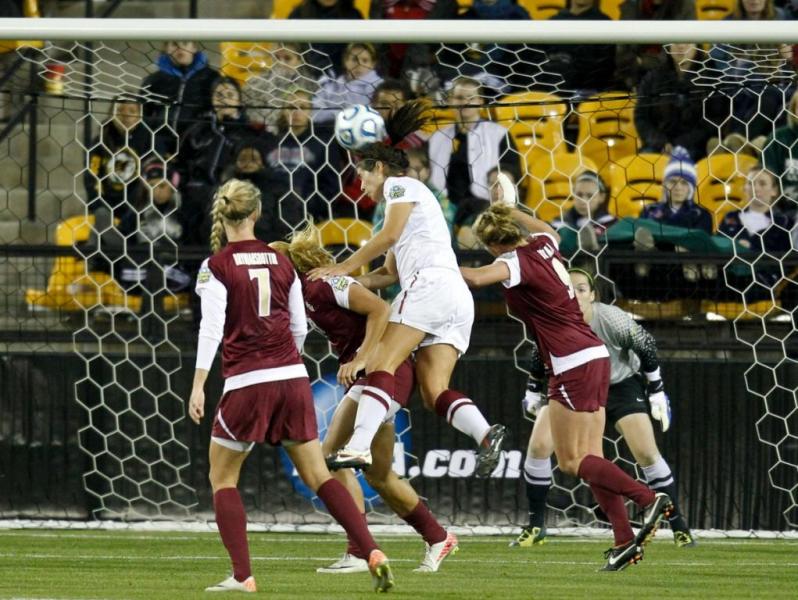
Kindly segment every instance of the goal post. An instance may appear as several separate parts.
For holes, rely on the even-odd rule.
[[[778,496],[778,529],[798,528],[798,363],[795,358],[798,236],[794,220],[756,223],[788,245],[754,254],[743,241],[745,225],[733,233],[718,228],[726,215],[757,201],[758,164],[773,175],[774,208],[795,219],[798,188],[798,151],[782,136],[798,123],[795,64],[785,45],[798,43],[798,27],[792,22],[693,21],[665,22],[611,21],[361,21],[169,19],[0,19],[0,39],[46,40],[42,47],[18,53],[36,79],[0,88],[0,100],[28,95],[33,100],[33,131],[11,124],[0,166],[19,175],[3,179],[8,210],[32,179],[13,157],[21,135],[47,130],[38,161],[43,173],[35,192],[58,199],[45,216],[48,241],[62,250],[34,280],[18,266],[20,315],[71,314],[71,335],[82,373],[72,382],[83,417],[76,435],[87,459],[82,485],[91,499],[90,517],[128,521],[156,519],[209,520],[210,514],[202,442],[186,420],[187,374],[192,368],[191,270],[206,246],[182,243],[179,236],[202,230],[175,218],[191,201],[201,217],[211,190],[249,159],[280,174],[280,183],[263,189],[278,195],[273,218],[282,236],[310,216],[323,215],[331,245],[352,247],[367,239],[379,210],[342,188],[353,167],[329,129],[313,122],[319,88],[329,73],[312,44],[430,44],[436,62],[413,71],[412,90],[432,100],[434,121],[420,136],[432,149],[435,134],[453,135],[465,107],[493,127],[503,153],[485,166],[473,155],[469,167],[482,169],[474,197],[485,202],[490,196],[489,169],[509,169],[516,177],[523,203],[559,228],[568,259],[599,276],[605,302],[614,302],[666,333],[659,321],[727,320],[734,347],[666,351],[666,363],[696,382],[665,381],[674,402],[677,432],[700,393],[722,394],[706,386],[694,365],[683,365],[690,350],[719,378],[737,374],[746,387],[734,399],[755,404],[757,417],[740,424],[741,436],[753,431],[763,471],[755,475]],[[518,425],[531,340],[516,322],[506,321],[500,295],[479,296],[489,325],[513,338],[496,351],[504,365],[494,379],[461,367],[458,382],[486,393],[474,400],[517,424],[516,438],[486,486],[473,481],[473,449],[430,414],[402,412],[397,421],[395,469],[422,488],[443,520],[477,531],[503,532],[524,520],[523,464],[529,423]],[[210,97],[167,98],[141,82],[155,71],[164,41],[192,40],[210,69],[230,79],[250,117],[257,140],[222,137],[226,164],[189,161],[219,129],[202,125],[215,108]],[[581,89],[547,46],[639,44],[668,45],[658,60],[673,62],[695,82],[692,91],[614,87]],[[638,219],[644,207],[660,201],[674,142],[654,144],[643,127],[679,110],[702,123],[706,137],[689,148],[694,202],[708,212],[711,232],[657,228]],[[244,497],[264,525],[305,527],[329,522],[284,455],[258,454],[258,473],[243,480]],[[319,334],[312,334],[306,352],[320,428],[325,429],[342,392],[335,383],[335,354]],[[601,526],[585,484],[556,471],[550,525],[563,528]],[[576,184],[587,171],[600,180],[608,221],[572,214]],[[465,252],[478,250],[458,199],[447,198],[457,248]],[[622,441],[608,431],[607,456],[643,478]],[[431,149],[425,158],[430,181],[445,189],[447,168]],[[375,522],[398,522],[368,487],[368,507]],[[699,508],[710,504],[705,497],[690,497],[686,504],[707,528],[721,526]],[[490,371],[491,349],[479,348],[473,361]],[[168,186],[171,209],[159,209],[157,187]],[[475,88],[465,103],[452,90],[460,82]],[[323,107],[338,110],[352,101],[340,93]],[[633,255],[649,241],[669,252]],[[311,124],[299,132],[290,125],[300,111]],[[699,478],[698,467],[680,454],[678,464]],[[136,207],[131,218],[115,211],[129,204]],[[683,298],[669,288],[676,281],[688,291]],[[689,58],[673,44],[695,45]],[[501,399],[489,398],[490,386],[501,386]],[[735,358],[734,367],[723,366],[718,354]],[[132,288],[120,284],[121,277],[138,277]],[[737,454],[734,469],[745,470],[745,461]],[[676,441],[662,442],[679,454]],[[717,461],[726,460],[718,443]],[[296,71],[279,71],[290,62]]]

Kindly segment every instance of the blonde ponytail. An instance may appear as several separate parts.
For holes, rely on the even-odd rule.
[[[321,242],[321,235],[319,230],[315,226],[311,219],[305,228],[294,233],[291,237],[288,249],[289,255],[297,271],[304,274],[314,268],[334,264],[335,260],[332,254],[324,248]]]
[[[250,182],[236,179],[231,179],[219,187],[215,195],[211,211],[212,224],[210,238],[210,246],[213,253],[217,252],[226,241],[224,225],[238,225],[255,211],[260,212],[261,208],[260,190]]]
[[[523,238],[523,234],[519,226],[512,217],[512,208],[500,203],[496,203],[491,206],[477,218],[472,229],[484,246],[500,245],[517,245]]]

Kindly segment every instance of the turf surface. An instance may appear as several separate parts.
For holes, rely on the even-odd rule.
[[[798,541],[705,540],[695,549],[678,549],[667,539],[656,540],[648,546],[643,562],[620,573],[596,573],[609,540],[551,538],[546,545],[528,549],[509,549],[505,538],[462,537],[460,553],[446,561],[438,574],[413,574],[423,554],[423,544],[418,538],[383,536],[380,543],[392,561],[397,584],[391,596],[418,599],[602,598],[623,599],[630,598],[798,598]],[[216,534],[17,530],[0,532],[0,598],[72,598],[157,599],[209,598],[201,590],[227,576],[228,558]],[[349,599],[374,597],[369,574],[325,575],[315,573],[315,569],[337,559],[343,551],[342,538],[336,535],[286,534],[255,534],[250,535],[253,568],[262,597],[273,599]]]

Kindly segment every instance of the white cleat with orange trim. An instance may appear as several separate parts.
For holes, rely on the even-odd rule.
[[[249,577],[242,582],[237,581],[232,575],[230,577],[215,585],[206,588],[205,592],[236,592],[253,593],[257,592],[257,588],[255,580],[253,576]]]
[[[415,572],[437,572],[444,559],[448,556],[456,553],[459,548],[457,537],[452,533],[447,533],[447,537],[441,542],[427,546],[426,554],[420,566],[413,571]]]

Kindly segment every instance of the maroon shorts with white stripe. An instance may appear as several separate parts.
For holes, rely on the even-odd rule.
[[[557,375],[549,375],[548,401],[555,400],[576,412],[594,412],[606,406],[610,377],[610,358],[601,358],[592,360],[584,364]]]
[[[409,357],[398,367],[394,375],[395,379],[395,386],[394,401],[403,408],[407,407],[415,386],[415,380],[414,363]],[[366,377],[359,377],[352,385],[349,389],[356,395],[358,400],[362,392],[362,388],[366,385]]]
[[[217,408],[212,430],[212,436],[236,441],[266,443],[278,445],[285,440],[300,442],[310,441],[319,437],[312,393],[308,377],[287,380],[259,383],[227,392],[222,398]]]

